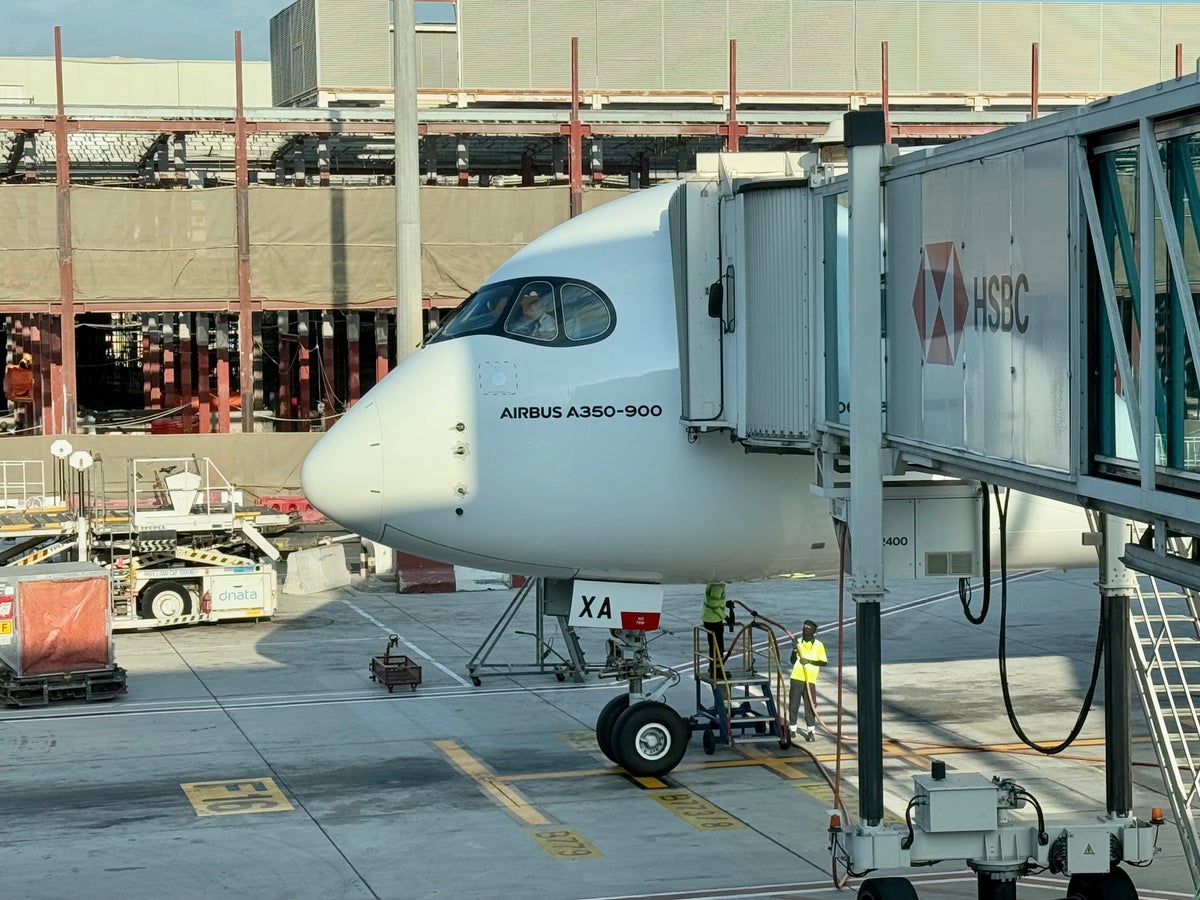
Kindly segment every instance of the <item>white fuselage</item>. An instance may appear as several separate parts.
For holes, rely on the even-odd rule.
[[[593,343],[544,345],[500,333],[472,334],[431,342],[403,362],[338,422],[307,458],[302,475],[305,494],[317,507],[348,529],[405,552],[466,566],[530,575],[656,582],[740,581],[793,572],[828,574],[837,570],[837,548],[827,501],[810,492],[815,467],[811,455],[748,454],[723,432],[690,439],[682,424],[678,334],[667,205],[678,185],[664,185],[600,207],[549,232],[519,252],[495,273],[488,283],[572,278],[602,291],[616,314],[611,334]],[[1080,548],[1081,513],[1048,502],[1022,497],[1010,511],[1009,560],[1013,566],[1065,565],[1090,558]]]

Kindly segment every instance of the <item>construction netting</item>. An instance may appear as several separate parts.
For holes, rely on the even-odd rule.
[[[20,185],[0,189],[0,278],[0,299],[21,301],[57,299],[60,292],[59,287],[56,194],[54,185]]]
[[[93,305],[111,301],[209,301],[224,308],[237,302],[236,189],[160,190],[75,186],[70,191],[75,298]],[[393,187],[250,187],[248,205],[251,297],[263,303],[297,303],[322,308],[352,307],[395,297],[395,195]],[[514,252],[568,217],[569,190],[560,185],[534,188],[459,188],[425,187],[421,188],[422,290],[427,298],[464,298]],[[0,301],[57,300],[59,289],[56,195],[53,185],[28,185],[0,189],[0,294]],[[625,194],[624,190],[593,190],[584,194],[585,210]]]

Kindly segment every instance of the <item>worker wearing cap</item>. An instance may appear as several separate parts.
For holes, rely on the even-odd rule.
[[[815,684],[819,676],[820,669],[827,665],[827,655],[825,645],[816,637],[817,625],[813,620],[804,620],[801,639],[795,642],[791,657],[793,665],[789,687],[789,720],[793,734],[799,736],[799,727],[797,721],[801,700],[804,704],[805,726],[804,736],[807,741],[815,740]]]

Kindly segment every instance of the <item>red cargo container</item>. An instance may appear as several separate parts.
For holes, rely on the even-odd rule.
[[[91,563],[72,562],[0,569],[0,661],[19,678],[106,670],[113,668],[113,653],[109,574],[106,569]]]

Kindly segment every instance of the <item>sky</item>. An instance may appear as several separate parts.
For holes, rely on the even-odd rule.
[[[141,3],[128,0],[0,0],[0,56],[53,56],[53,26],[63,26],[63,55],[89,57],[119,56],[164,59],[233,59],[233,32],[242,31],[243,57],[248,60],[269,60],[269,19],[290,4],[291,0],[150,0]],[[416,2],[418,21],[446,21],[448,3]],[[1165,0],[1165,2],[1193,2],[1189,0]]]
[[[293,0],[152,0],[140,3],[129,0],[0,0],[0,56],[52,56],[54,52],[53,26],[62,26],[63,55],[85,57],[117,56],[162,59],[233,59],[234,31],[241,30],[244,60],[269,60],[269,19]],[[423,21],[445,21],[447,3],[417,3],[417,18]]]

